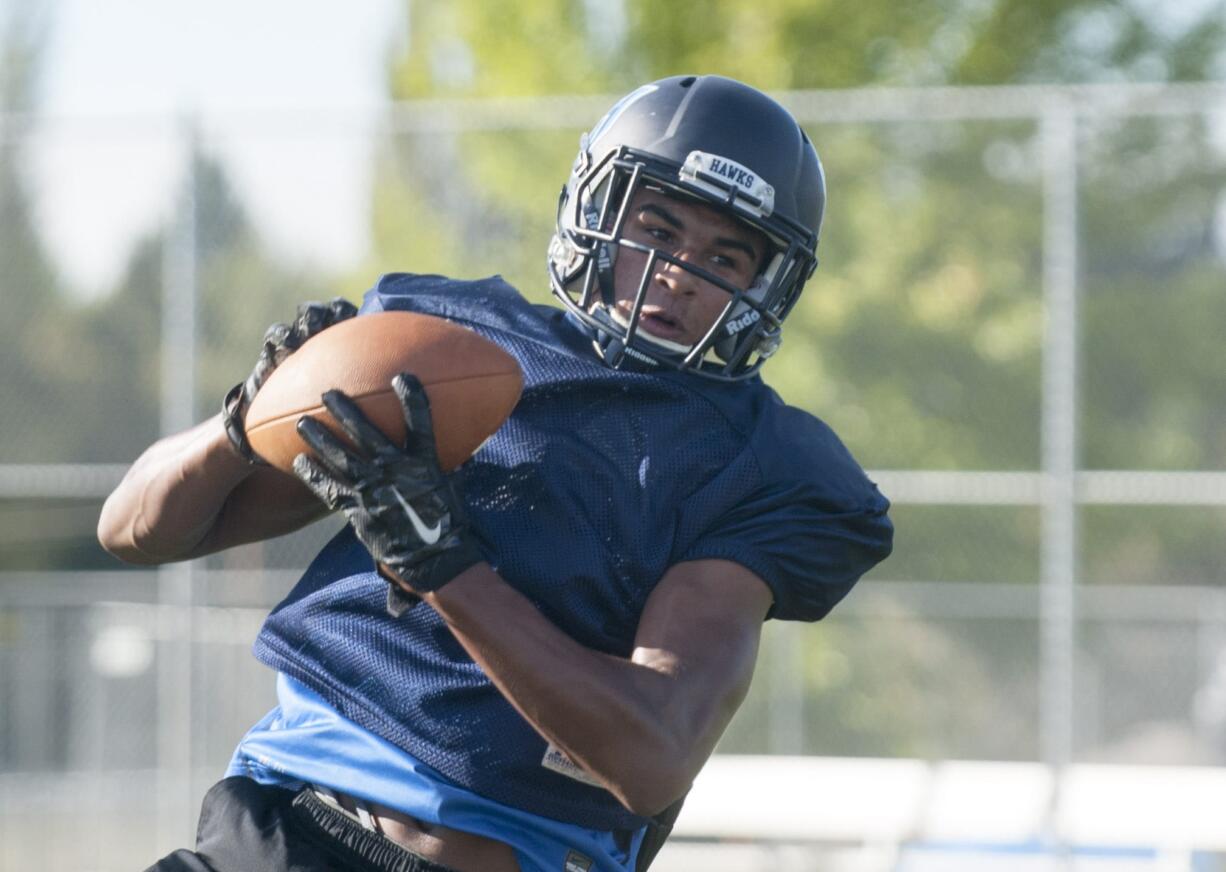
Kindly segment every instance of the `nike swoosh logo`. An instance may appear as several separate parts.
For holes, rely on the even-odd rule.
[[[427,527],[413,508],[403,497],[397,489],[393,486],[392,491],[407,515],[417,535],[425,544],[430,545],[436,544],[440,538],[442,529],[442,521],[437,522],[433,527]]]

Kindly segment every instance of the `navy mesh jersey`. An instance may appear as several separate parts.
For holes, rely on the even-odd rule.
[[[610,370],[595,357],[588,336],[561,310],[530,304],[499,277],[466,283],[435,276],[389,275],[367,294],[362,312],[404,309],[445,317],[474,329],[512,353],[524,370],[524,394],[508,422],[457,472],[467,508],[488,560],[503,578],[581,645],[628,657],[645,600],[671,564],[694,559],[723,558],[744,564],[771,586],[774,618],[813,621],[825,615],[867,569],[889,554],[892,532],[885,500],[831,431],[811,415],[786,405],[757,379],[730,385],[674,372],[640,373]],[[504,804],[596,829],[632,829],[644,824],[605,791],[543,765],[549,746],[498,692],[430,607],[418,606],[394,620],[385,611],[386,583],[375,574],[371,557],[347,527],[320,553],[291,593],[270,615],[255,645],[258,658],[314,688],[343,715],[411,753],[458,784]]]

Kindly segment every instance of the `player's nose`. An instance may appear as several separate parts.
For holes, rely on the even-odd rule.
[[[675,256],[680,263],[662,260],[657,261],[655,273],[655,283],[673,293],[688,296],[695,294],[698,288],[698,284],[701,280],[697,275],[683,265],[691,258],[683,251],[678,251]]]

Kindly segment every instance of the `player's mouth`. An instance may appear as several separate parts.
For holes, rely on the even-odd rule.
[[[674,354],[687,354],[690,349],[690,334],[684,327],[681,319],[669,313],[663,306],[648,304],[641,309],[635,332],[638,337]],[[629,314],[632,307],[630,302],[624,301],[618,303],[610,312],[613,320],[624,329],[629,329]]]
[[[660,307],[644,306],[640,313],[639,328],[657,337],[677,342],[684,341],[686,334],[686,330],[681,320],[667,313],[667,311]]]

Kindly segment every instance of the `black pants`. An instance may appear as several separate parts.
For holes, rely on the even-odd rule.
[[[236,776],[224,779],[209,790],[202,805],[195,851],[177,850],[149,868],[146,872],[303,872],[453,872],[455,871],[414,854],[380,834],[367,830],[361,824],[323,801],[308,789],[297,792],[259,784],[251,779]]]

